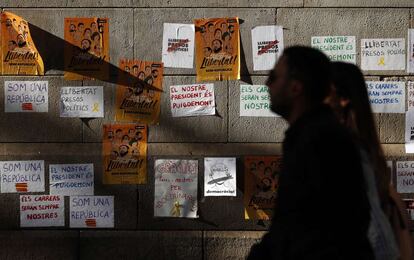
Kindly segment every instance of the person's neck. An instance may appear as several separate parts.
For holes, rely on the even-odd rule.
[[[317,106],[315,105],[311,105],[308,103],[304,101],[299,101],[293,106],[291,111],[286,119],[288,121],[289,125],[292,125],[294,123],[301,117],[308,112],[312,110]]]

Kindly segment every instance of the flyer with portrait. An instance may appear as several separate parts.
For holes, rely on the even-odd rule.
[[[160,101],[162,89],[163,75],[163,63],[158,62],[135,60],[128,60],[124,59],[119,62],[119,68],[125,72],[120,76],[116,92],[115,113],[115,120],[121,122],[136,122],[148,124],[156,124],[159,122],[160,106]],[[130,75],[135,76],[138,80],[134,82],[130,82],[126,87],[124,83],[129,81],[125,79],[133,79],[133,77],[127,77]]]
[[[147,125],[129,124],[107,124],[103,126],[103,165],[104,169],[103,184],[145,184],[147,180],[146,158],[147,152]]]
[[[196,30],[195,38],[196,44],[196,60],[197,82],[204,81],[227,80],[236,80],[240,78],[240,63],[239,22],[238,17],[234,17],[230,18],[220,18],[198,19],[194,19]]]
[[[77,18],[65,18],[64,23],[64,38],[67,43],[64,48],[64,78],[67,80],[80,80],[97,78],[101,80],[108,79],[109,75],[109,22],[108,18],[98,18],[94,17],[86,18]]]
[[[22,18],[10,12],[1,12],[0,49],[0,56],[1,60],[0,65],[0,74],[5,75],[44,75],[44,64],[42,58],[37,50],[30,33],[28,22]]]
[[[276,197],[276,193],[278,186],[278,180],[280,172],[280,168],[282,160],[282,156],[246,156],[244,162],[244,174],[245,178],[244,185],[244,197],[245,219],[266,220],[270,220],[275,205]]]

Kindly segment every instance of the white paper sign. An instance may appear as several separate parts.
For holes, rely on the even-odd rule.
[[[177,217],[196,218],[198,217],[197,212],[197,192],[198,160],[178,160],[160,159],[155,161],[155,183],[154,206],[154,216],[159,217]]]
[[[398,161],[397,164],[396,178],[397,186],[397,192],[400,193],[410,193],[414,192],[414,161]]]
[[[102,86],[89,86],[85,87],[62,87],[60,93],[61,93],[60,108],[60,117],[70,117],[91,118],[104,117],[103,88]]]
[[[193,68],[194,52],[194,45],[195,29],[194,24],[184,24],[164,23],[163,41],[162,54],[162,62],[164,63],[164,67],[187,68]]]
[[[253,59],[254,71],[263,70],[269,70],[273,69],[273,68],[284,49],[283,34],[283,26],[278,26],[271,25],[269,26],[258,26],[253,28],[251,32],[252,34],[252,43]]]
[[[371,107],[374,113],[405,113],[405,82],[387,81],[366,81]]]
[[[332,61],[339,61],[348,62],[356,64],[356,45],[355,36],[315,36],[311,38],[311,46],[320,50],[326,54]]]
[[[268,92],[268,87],[264,85],[240,85],[240,116],[257,117],[277,117],[278,115],[274,113],[270,110],[270,96]]]
[[[114,228],[114,196],[70,196],[70,228]]]
[[[236,158],[204,158],[204,196],[236,196]]]
[[[195,84],[193,85],[182,85],[170,86],[170,100],[172,116],[175,117],[197,116],[208,115],[215,115],[215,103],[214,88],[214,84]]]
[[[405,38],[400,38],[396,39],[361,39],[361,68],[364,70],[405,70],[406,51],[405,48]]]
[[[49,167],[49,172],[50,194],[65,195],[69,196],[78,195],[94,195],[94,175],[93,164],[50,164]]]
[[[20,195],[20,227],[51,227],[64,226],[64,197],[56,195]]]
[[[5,81],[4,89],[5,105],[5,112],[48,112],[48,81]]]
[[[407,81],[407,110],[410,110],[414,108],[414,81]]]
[[[410,109],[412,110],[408,110],[405,115],[405,143],[406,153],[414,153],[414,110]]]
[[[407,59],[407,72],[410,73],[414,73],[414,29],[408,29],[408,34]]]
[[[45,176],[44,161],[0,161],[1,185],[1,193],[28,192],[45,192]]]

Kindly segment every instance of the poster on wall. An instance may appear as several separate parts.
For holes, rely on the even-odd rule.
[[[92,17],[86,18],[75,17],[73,18],[64,18],[64,38],[67,43],[64,47],[64,78],[67,80],[81,80],[97,78],[101,80],[105,80],[109,78],[109,19]]]
[[[198,19],[194,20],[196,31],[195,35],[196,47],[196,62],[197,82],[204,81],[229,80],[236,80],[240,78],[240,63],[239,22],[238,17],[234,17],[230,18],[220,18]]]
[[[70,228],[114,228],[114,196],[70,196]]]
[[[197,160],[183,160],[161,159],[156,160],[154,165],[155,169],[155,181],[154,204],[154,217],[169,217],[192,218],[198,218],[197,212],[198,206],[197,206],[198,162]]]
[[[33,41],[29,28],[29,23],[22,18],[10,12],[1,12],[0,49],[0,75],[44,75],[44,63]]]
[[[103,181],[104,184],[145,184],[147,180],[147,169],[146,165],[147,145],[147,125],[129,124],[107,124],[103,126],[103,164],[104,168]]]
[[[347,62],[351,63],[356,64],[356,43],[355,36],[312,36],[311,39],[311,46],[318,49],[324,53],[329,57],[331,61],[338,61]]]
[[[414,81],[407,81],[407,111],[413,109],[414,107]]]
[[[182,68],[193,68],[194,50],[194,45],[195,29],[194,24],[186,24],[164,23],[163,39],[162,56],[162,61],[165,67]]]
[[[217,158],[206,157],[204,160],[204,196],[237,196],[236,191],[237,191],[236,182],[236,158]]]
[[[372,109],[374,113],[405,113],[405,82],[391,81],[368,81],[366,82],[370,104]]]
[[[403,199],[404,204],[407,211],[407,213],[408,217],[412,220],[414,220],[414,199]]]
[[[270,96],[268,91],[268,87],[264,85],[240,85],[240,117],[277,117],[278,115],[270,110]]]
[[[67,196],[80,195],[94,195],[94,173],[93,164],[49,164],[49,172],[50,194],[53,195],[63,195]]]
[[[48,81],[5,81],[4,86],[4,97],[5,111],[6,113],[13,112],[48,112]]]
[[[257,26],[253,28],[251,32],[252,36],[252,41],[253,63],[254,71],[265,70],[269,70],[273,69],[273,68],[284,49],[283,34],[283,26],[270,25],[268,26]]]
[[[244,197],[245,219],[264,220],[270,220],[275,205],[277,188],[278,188],[278,181],[282,159],[282,156],[247,156],[244,160]]]
[[[407,73],[414,73],[414,29],[408,29],[408,36],[407,43],[408,41],[407,52]]]
[[[414,153],[414,111],[412,108],[405,113],[405,149],[406,153]]]
[[[158,62],[135,60],[120,60],[119,67],[125,72],[120,75],[119,83],[116,89],[115,116],[115,120],[119,122],[135,122],[149,124],[156,124],[159,122],[160,106],[160,101],[162,89],[163,75],[163,63]],[[128,81],[124,79],[130,74],[139,79],[135,82],[131,82],[127,87],[121,83]]]
[[[208,115],[215,115],[215,105],[214,84],[194,84],[192,85],[180,85],[170,86],[170,96],[171,112],[173,117],[199,116]]]
[[[20,195],[20,227],[60,227],[64,226],[65,222],[64,207],[64,197],[56,195]]]
[[[36,161],[0,161],[1,187],[1,193],[30,192],[45,192],[45,176],[44,161]]]
[[[103,86],[88,86],[86,87],[62,87],[60,90],[60,117],[70,117],[89,118],[93,118],[104,117],[104,107]]]
[[[394,39],[361,39],[361,66],[362,70],[405,70],[406,53],[405,46],[405,38],[398,38]]]
[[[397,161],[396,176],[397,192],[400,193],[413,193],[414,191],[414,161]]]

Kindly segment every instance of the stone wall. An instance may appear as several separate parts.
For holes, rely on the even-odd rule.
[[[102,123],[113,122],[115,85],[107,82],[85,81],[65,81],[61,69],[51,69],[42,77],[0,77],[0,160],[45,160],[45,166],[56,163],[94,163],[95,173],[95,195],[115,195],[115,228],[110,230],[87,230],[69,229],[66,209],[66,228],[32,229],[20,229],[19,224],[19,194],[0,194],[0,229],[1,259],[241,259],[248,253],[250,246],[262,236],[270,223],[244,220],[241,180],[243,176],[242,161],[244,155],[269,155],[280,154],[282,141],[287,124],[280,118],[263,118],[239,117],[239,84],[243,84],[243,80],[215,82],[217,116],[209,117],[172,118],[167,94],[162,97],[160,124],[149,128],[148,161],[148,185],[102,185]],[[194,18],[211,17],[238,16],[241,20],[241,43],[245,61],[242,65],[242,78],[246,80],[250,78],[254,84],[264,84],[267,73],[253,71],[251,48],[251,27],[258,25],[284,25],[285,46],[299,44],[310,45],[311,36],[338,35],[355,35],[359,62],[359,43],[362,38],[407,38],[407,28],[413,26],[414,2],[410,0],[389,1],[381,0],[239,0],[206,0],[202,1],[166,0],[1,0],[0,9],[13,12],[46,31],[63,38],[63,17],[77,17],[100,16],[110,18],[110,62],[116,66],[122,57],[160,61],[163,22],[191,23]],[[153,219],[154,174],[153,168],[154,158],[192,158],[199,159],[201,177],[204,156],[234,156],[238,158],[238,197],[202,197],[203,179],[199,177],[199,219]],[[103,85],[105,98],[105,117],[87,122],[76,118],[59,118],[59,87],[76,85]],[[4,113],[4,81],[11,80],[49,80],[49,113]],[[378,129],[388,160],[414,160],[413,156],[406,155],[404,151],[404,114],[376,114]],[[190,84],[195,82],[195,70],[165,68],[164,91],[172,84]],[[380,80],[398,76],[399,80],[409,80],[409,75],[402,71],[365,72],[368,79]],[[62,61],[63,54],[56,57],[56,64]]]

